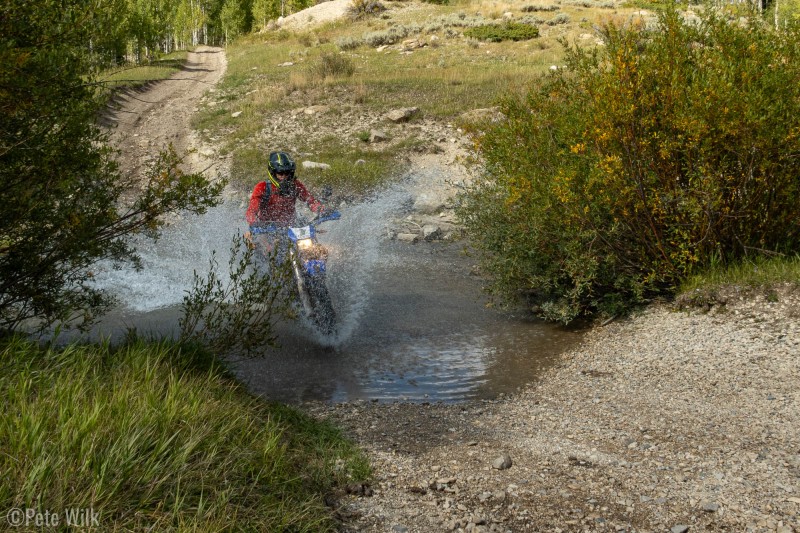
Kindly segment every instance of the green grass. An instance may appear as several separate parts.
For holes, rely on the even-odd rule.
[[[105,71],[99,76],[98,80],[106,89],[113,90],[123,88],[135,88],[143,86],[150,82],[165,79],[180,71],[188,56],[188,51],[178,51],[143,65],[126,67]]]
[[[766,257],[760,256],[731,265],[713,267],[699,274],[690,277],[682,284],[680,293],[685,293],[699,289],[708,290],[728,285],[733,285],[751,287],[767,287],[787,282],[800,285],[800,255],[779,257]]]
[[[338,484],[364,479],[370,473],[364,457],[330,425],[320,423],[288,407],[267,404],[249,395],[208,355],[168,344],[135,343],[113,350],[105,346],[71,346],[61,350],[46,350],[16,338],[0,343],[0,393],[5,411],[0,421],[0,507],[58,511],[75,507],[99,511],[102,531],[176,531],[180,530],[223,531],[245,529],[256,531],[334,531],[336,525],[323,497]]]
[[[480,40],[494,42],[500,42],[509,40],[514,41],[519,41],[532,39],[538,37],[539,33],[538,28],[527,24],[509,23],[499,25],[493,24],[488,24],[467,29],[464,33],[466,37],[472,37]]]

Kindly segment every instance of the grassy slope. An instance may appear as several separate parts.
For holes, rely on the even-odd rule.
[[[435,140],[414,124],[460,124],[463,112],[492,106],[503,93],[523,91],[561,58],[564,50],[557,40],[562,38],[594,45],[592,24],[607,19],[627,20],[631,9],[607,7],[611,3],[587,0],[588,8],[564,2],[549,12],[525,12],[521,10],[531,2],[485,3],[464,0],[447,6],[401,2],[385,2],[391,8],[382,15],[324,25],[301,34],[281,31],[249,36],[228,47],[228,73],[213,98],[202,107],[194,125],[221,148],[223,154],[232,154],[232,178],[244,187],[263,177],[264,157],[272,149],[281,147],[333,165],[325,178],[336,186],[362,191],[391,179],[404,155],[432,144]],[[540,38],[517,42],[485,43],[463,36],[469,24],[496,20],[508,11],[517,19],[538,17]],[[420,119],[405,129],[391,132],[392,143],[366,144],[370,120],[392,109],[412,106],[420,108]],[[353,72],[323,76],[325,55],[338,54],[352,65]],[[397,30],[407,35],[386,49],[377,51],[378,36]],[[303,116],[302,109],[314,105],[327,105],[331,109],[320,117]],[[427,45],[404,54],[400,49],[405,39],[417,39]],[[550,26],[545,22],[564,12],[572,22]],[[289,115],[298,117],[289,126],[277,127]],[[362,158],[367,164],[355,168],[353,162]]]
[[[159,345],[132,344],[113,351],[105,346],[70,347],[58,351],[44,350],[17,338],[0,344],[0,393],[6,414],[0,419],[0,508],[36,508],[58,512],[71,507],[92,508],[101,514],[101,530],[182,530],[219,531],[235,529],[245,524],[259,531],[325,531],[335,529],[331,511],[324,505],[324,496],[338,484],[365,478],[369,473],[365,459],[332,427],[314,421],[286,407],[270,405],[250,396],[207,355],[165,344]]]

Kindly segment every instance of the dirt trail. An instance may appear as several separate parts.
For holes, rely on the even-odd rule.
[[[223,48],[202,46],[189,53],[187,61],[182,70],[166,80],[154,82],[141,89],[127,91],[118,95],[115,100],[115,110],[104,119],[111,132],[110,142],[121,151],[118,158],[123,175],[139,176],[151,160],[171,143],[179,154],[185,154],[188,150],[200,148],[190,123],[200,98],[223,77],[227,63]],[[192,153],[185,159],[186,170],[198,172],[212,168],[215,161],[206,159],[199,153]]]

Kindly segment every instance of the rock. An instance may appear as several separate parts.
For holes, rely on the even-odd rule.
[[[376,52],[382,52],[388,48],[388,45],[381,45],[376,48]]]
[[[385,132],[381,130],[371,129],[370,132],[369,142],[371,143],[382,142],[388,140],[388,136]]]
[[[322,114],[330,110],[330,106],[322,105],[314,105],[306,108],[302,111],[307,115]]]
[[[242,111],[238,111],[231,114],[232,119],[233,118],[236,118],[240,116],[242,113]]]
[[[396,123],[406,122],[419,113],[419,108],[415,107],[410,108],[402,108],[390,111],[391,112],[386,113],[385,118],[390,121]]]
[[[303,161],[302,163],[302,167],[308,169],[329,169],[330,165],[328,164],[316,162],[308,161]]]
[[[689,526],[680,524],[682,525],[676,525],[674,526],[670,529],[671,533],[685,533],[689,530]]]
[[[514,18],[514,16],[512,12],[505,12],[504,14],[503,12],[502,18],[509,20]]]
[[[362,159],[360,159],[356,161],[355,164],[357,166],[365,165],[366,163],[366,161]]]
[[[408,532],[408,528],[403,525],[397,524],[393,526],[392,527],[392,532],[395,533],[406,533]]]
[[[437,239],[441,237],[441,228],[438,226],[432,224],[428,224],[422,227],[422,233],[424,240],[428,241],[432,241]]]
[[[411,51],[425,46],[425,44],[421,42],[417,39],[409,39],[402,42],[402,51]]]
[[[292,66],[295,64],[292,62],[285,62],[278,65],[280,67],[287,67]]]
[[[416,234],[406,233],[398,233],[396,237],[398,241],[413,244],[417,243],[420,237]]]
[[[714,502],[704,502],[702,505],[702,510],[706,512],[715,512],[719,510],[720,506],[718,503]]]
[[[445,206],[445,200],[440,196],[433,193],[422,193],[414,200],[413,209],[416,212],[420,214],[425,214],[429,215],[439,213]]]
[[[501,470],[509,469],[513,464],[512,460],[508,454],[504,454],[497,458],[492,462],[492,466],[494,469]]]

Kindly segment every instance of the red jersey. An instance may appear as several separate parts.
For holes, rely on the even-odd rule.
[[[322,206],[307,190],[300,181],[296,180],[294,194],[285,196],[279,194],[278,189],[271,183],[264,181],[257,183],[251,195],[250,203],[246,212],[246,218],[249,225],[253,225],[259,222],[269,222],[284,226],[291,226],[294,222],[296,211],[295,203],[298,198],[306,202],[313,212],[317,212]]]

